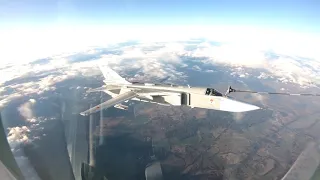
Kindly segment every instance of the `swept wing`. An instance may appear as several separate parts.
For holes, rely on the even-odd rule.
[[[138,96],[135,92],[131,91],[128,91],[113,98],[103,103],[89,109],[85,111],[80,113],[80,114],[84,116],[100,111],[100,110],[108,108],[122,102],[130,99],[134,97]]]

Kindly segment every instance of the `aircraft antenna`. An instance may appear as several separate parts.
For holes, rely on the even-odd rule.
[[[243,90],[239,90],[233,89],[230,85],[226,93],[225,92],[225,96],[226,96],[231,93],[234,92],[252,93],[259,94],[263,94],[276,95],[280,95],[297,96],[320,96],[320,94],[306,93],[289,93],[275,92],[271,92],[255,91]]]

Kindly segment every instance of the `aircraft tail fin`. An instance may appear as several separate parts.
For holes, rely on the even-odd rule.
[[[105,79],[104,82],[107,84],[132,84],[126,80],[118,74],[107,65],[99,64],[99,67],[101,71],[102,72]]]

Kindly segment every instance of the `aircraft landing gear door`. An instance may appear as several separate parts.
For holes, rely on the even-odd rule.
[[[186,93],[182,93],[181,96],[181,105],[190,105],[190,94]]]

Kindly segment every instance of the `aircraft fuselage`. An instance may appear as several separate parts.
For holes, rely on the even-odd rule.
[[[199,108],[213,109],[217,110],[239,112],[252,110],[259,109],[259,107],[237,101],[228,98],[224,96],[219,92],[212,88],[199,87],[179,86],[173,85],[151,84],[144,83],[146,84],[121,84],[111,85],[113,89],[117,86],[122,89],[120,93],[131,91],[135,92],[139,95],[131,100],[133,100],[152,103],[156,103],[162,105],[167,105],[180,106],[184,105],[189,106],[192,108],[196,107]]]

